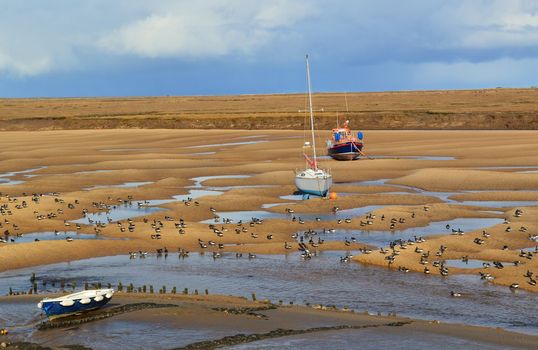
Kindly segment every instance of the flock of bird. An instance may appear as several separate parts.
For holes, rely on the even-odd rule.
[[[235,222],[231,218],[220,217],[214,207],[208,209],[214,217],[214,223],[207,226],[210,231],[217,239],[198,239],[199,250],[203,251],[209,249],[214,259],[221,257],[226,245],[218,242],[218,238],[222,238],[228,230],[227,225],[234,225],[233,232],[238,235],[247,234],[253,239],[259,239],[256,227],[264,223],[263,219],[253,217],[249,220]],[[443,255],[448,247],[441,245],[434,254],[436,259],[430,262],[430,251],[423,251],[419,244],[425,242],[425,238],[415,236],[414,239],[405,240],[397,239],[391,242],[387,248],[380,247],[378,253],[383,254],[389,268],[397,263],[400,252],[414,245],[414,252],[418,254],[420,264],[425,266],[422,271],[426,274],[430,274],[432,266],[436,268],[441,276],[448,276],[449,270],[443,259]],[[19,210],[28,208],[28,201],[7,196],[8,202],[0,205],[0,214],[7,218],[0,222],[0,226],[4,231],[0,243],[15,242],[16,238],[23,236],[18,225],[10,221],[7,217],[14,214],[12,210]],[[335,228],[325,228],[320,231],[310,229],[300,233],[295,233],[291,235],[297,246],[303,259],[309,259],[315,256],[317,249],[326,242],[322,234],[335,233]],[[165,216],[163,220],[143,218],[142,223],[148,224],[151,231],[149,239],[161,239],[164,222],[173,222],[174,227],[180,235],[186,234],[188,225],[184,219]],[[95,220],[87,217],[88,224],[92,225],[96,234],[100,234],[104,228],[110,225],[115,225],[121,233],[129,232],[134,233],[137,227],[137,222],[132,219],[114,221],[108,215],[104,221]],[[133,206],[133,198],[129,196],[125,199],[108,197],[108,201],[117,204],[108,204],[104,202],[92,202],[92,211],[103,211],[105,214],[121,206]],[[43,213],[34,210],[35,219],[39,221],[44,220],[58,220],[59,216],[64,214],[64,209],[58,207],[56,210]],[[402,217],[387,218],[382,214],[379,219],[387,222],[390,230],[394,230],[398,225],[406,223],[406,218]],[[285,212],[290,215],[290,221],[302,224],[306,223],[300,216],[296,216],[293,208],[285,208]],[[376,215],[370,213],[360,220],[360,226],[373,225],[376,219]],[[479,245],[485,244],[491,234],[483,230],[481,237],[474,238],[473,242]],[[501,269],[505,266],[498,260],[491,263],[485,262],[481,268],[486,269],[492,267]],[[129,253],[130,258],[145,258],[149,253],[141,250]],[[452,228],[447,224],[446,229],[451,231],[452,235],[464,236],[465,232],[458,228]],[[183,202],[185,206],[200,206],[199,202],[187,197]],[[334,220],[337,225],[352,222],[351,216]],[[534,255],[531,251],[520,251],[520,257],[527,259],[532,259]],[[45,195],[41,194],[32,194],[30,200],[38,204]],[[67,220],[63,220],[64,228],[74,225],[78,231],[83,227],[78,223],[74,224]],[[526,277],[530,285],[537,285],[532,272],[528,271]],[[480,271],[480,277],[485,280],[490,281],[495,278],[489,273]],[[345,238],[344,243],[347,247],[358,242],[354,237]],[[72,203],[67,203],[67,208],[73,210],[81,203],[75,199]],[[54,203],[65,205],[66,203],[54,192]],[[371,254],[373,250],[363,247],[357,248],[361,254]],[[179,257],[188,257],[189,252],[179,247],[178,251]],[[168,250],[160,247],[157,251],[157,256],[168,255]],[[138,208],[150,205],[149,201],[134,202]],[[348,254],[340,258],[340,262],[349,262],[353,255]],[[285,240],[284,247],[287,251],[293,249],[293,245]],[[411,271],[407,266],[399,265],[398,270],[404,272]],[[516,209],[514,217],[521,217],[524,212],[520,209]],[[80,213],[85,217],[90,213],[90,209],[84,208]],[[264,234],[265,240],[274,240],[274,234]],[[538,241],[538,236],[529,234],[529,240]],[[340,208],[336,206],[331,209],[335,215],[339,212]],[[521,226],[519,232],[527,232],[527,227]],[[248,253],[249,260],[255,258],[256,254]],[[520,286],[515,282],[510,288],[515,289]],[[507,226],[505,232],[511,232],[511,226]],[[67,241],[73,241],[72,236],[66,236]],[[429,211],[429,206],[424,206],[423,211]],[[315,217],[316,222],[322,221],[320,217]],[[416,213],[412,212],[411,219],[415,218]],[[60,230],[54,230],[55,234],[60,234]],[[242,257],[242,253],[237,253],[236,257]],[[511,224],[507,219],[504,224]],[[466,261],[469,257],[465,257],[461,260]],[[513,265],[517,265],[521,262],[516,261]]]

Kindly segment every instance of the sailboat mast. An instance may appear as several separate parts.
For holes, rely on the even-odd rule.
[[[311,87],[310,74],[308,55],[306,55],[307,80],[308,89],[309,103],[310,116],[311,126],[312,144],[313,150],[314,170],[317,170],[317,166],[316,147],[315,143],[314,126],[313,110],[312,99]]]

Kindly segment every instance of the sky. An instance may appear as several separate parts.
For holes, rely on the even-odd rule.
[[[524,87],[538,85],[538,1],[528,0],[216,0],[88,0],[84,1],[64,0],[0,0],[0,97],[63,97],[248,94],[305,92],[305,54],[309,53],[313,91],[374,91]]]

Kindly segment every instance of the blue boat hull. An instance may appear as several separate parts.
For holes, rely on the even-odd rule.
[[[80,303],[80,300],[74,300],[74,304],[70,306],[63,306],[57,301],[53,301],[49,302],[45,301],[43,302],[42,309],[50,319],[52,317],[66,316],[70,314],[80,313],[86,311],[99,308],[107,304],[111,299],[105,297],[100,301],[96,301],[92,298],[90,302],[86,304]]]
[[[332,157],[333,159],[338,160],[353,160],[357,159],[361,155],[360,151],[362,150],[363,144],[361,143],[351,141],[349,142],[340,143],[328,148],[328,155]]]
[[[328,190],[323,192],[319,191],[311,190],[298,190],[302,193],[305,194],[309,194],[317,196],[325,197],[327,195],[328,191]]]

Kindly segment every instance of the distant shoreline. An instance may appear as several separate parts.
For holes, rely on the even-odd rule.
[[[59,130],[92,129],[233,129],[239,130],[266,129],[303,129],[305,120],[303,111],[305,99],[304,94],[287,94],[206,96],[126,97],[96,98],[18,98],[0,99],[0,130]],[[316,114],[317,129],[330,129],[336,126],[337,119],[348,119],[353,129],[372,130],[538,130],[538,88],[521,89],[496,89],[354,93],[318,93],[314,95],[315,108],[320,109]]]

